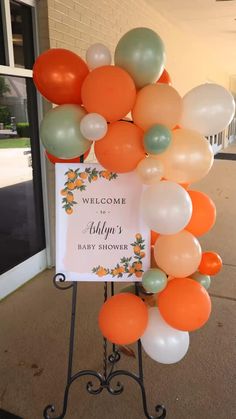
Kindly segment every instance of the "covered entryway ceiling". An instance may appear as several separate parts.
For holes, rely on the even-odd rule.
[[[236,0],[147,0],[145,1],[169,21],[178,27],[203,41],[208,44],[209,48],[217,54],[219,61],[229,75],[236,77]]]

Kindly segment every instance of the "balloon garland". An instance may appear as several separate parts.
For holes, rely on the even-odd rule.
[[[150,357],[160,363],[169,364],[180,361],[188,351],[189,341],[189,332],[202,327],[208,320],[211,310],[211,301],[207,291],[211,282],[210,276],[218,273],[223,265],[218,253],[210,251],[203,253],[197,237],[207,233],[215,224],[216,210],[213,201],[204,193],[190,189],[188,185],[205,177],[213,165],[213,150],[205,136],[217,134],[229,125],[235,113],[234,97],[225,88],[213,83],[203,84],[194,88],[182,98],[172,85],[171,78],[165,68],[165,50],[163,42],[157,33],[147,28],[135,28],[126,33],[117,44],[114,59],[115,65],[111,65],[111,54],[107,47],[98,43],[90,46],[86,54],[86,62],[77,55],[64,49],[51,49],[38,56],[33,69],[33,76],[36,87],[45,98],[59,106],[49,111],[42,121],[40,135],[48,157],[52,162],[75,161],[84,153],[88,153],[93,142],[97,160],[107,170],[120,173],[135,171],[146,186],[141,199],[142,214],[151,231],[153,268],[143,274],[142,283],[145,290],[156,295],[156,307],[148,308],[141,298],[134,295],[132,287],[126,288],[123,292],[108,299],[101,308],[99,315],[99,327],[104,337],[117,344],[129,344],[140,338],[144,349]],[[133,124],[122,119],[130,112]]]

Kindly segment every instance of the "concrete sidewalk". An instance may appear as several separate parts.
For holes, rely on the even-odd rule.
[[[220,253],[224,261],[224,267],[221,273],[213,279],[210,291],[212,296],[213,310],[210,320],[204,328],[190,335],[191,343],[187,356],[178,364],[167,366],[155,363],[144,354],[144,371],[150,414],[155,415],[155,405],[161,403],[166,405],[168,419],[234,419],[236,415],[236,342],[235,338],[236,286],[236,225],[235,221],[236,209],[236,196],[235,191],[236,161],[216,160],[213,168],[207,178],[191,189],[199,189],[209,194],[216,204],[218,213],[217,223],[213,230],[200,240],[203,250],[213,250]],[[61,413],[64,387],[66,383],[71,290],[61,292],[52,285],[53,271],[46,271],[3,301],[0,306],[0,407],[18,415],[25,419],[40,419],[45,406],[53,401],[57,410],[52,417],[56,417]],[[111,396],[105,390],[97,397],[89,395],[85,390],[87,381],[84,379],[72,385],[66,419],[139,419],[144,417],[141,404],[141,393],[136,384],[127,379],[121,380],[125,385],[125,390],[120,397]],[[79,322],[77,329],[75,370],[89,368],[102,371],[102,339],[97,327],[97,315],[103,300],[103,284],[80,283],[78,288],[79,308],[77,315]],[[135,359],[124,356],[119,366],[136,371],[137,363]]]

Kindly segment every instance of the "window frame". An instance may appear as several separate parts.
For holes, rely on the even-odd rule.
[[[4,36],[5,52],[6,57],[5,58],[6,65],[0,65],[0,75],[16,76],[30,79],[33,80],[33,71],[25,68],[15,67],[12,31],[11,22],[10,0],[1,0],[2,15]],[[41,178],[43,202],[44,218],[44,224],[46,247],[43,252],[45,255],[45,264],[44,269],[48,266],[52,266],[52,262],[50,250],[50,235],[49,210],[47,180],[47,172],[45,152],[41,144],[40,145],[40,156]],[[18,2],[31,7],[32,9],[32,23],[34,39],[34,58],[39,55],[39,48],[37,16],[37,0],[16,0]],[[38,127],[43,115],[43,109],[41,96],[37,95]],[[18,265],[16,265],[13,269],[0,276],[3,276],[9,274],[16,269]],[[40,266],[44,265],[42,262],[42,252],[40,252]],[[30,259],[35,258],[36,255],[22,263],[28,263]]]

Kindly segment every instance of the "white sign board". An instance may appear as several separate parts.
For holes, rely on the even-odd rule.
[[[56,164],[56,272],[65,274],[67,281],[141,281],[143,272],[150,268],[150,231],[144,224],[140,215],[140,199],[143,187],[136,173],[118,174],[107,171],[97,164],[61,164]]]

